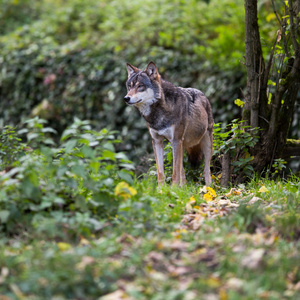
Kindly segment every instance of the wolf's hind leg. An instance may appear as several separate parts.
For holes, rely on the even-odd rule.
[[[183,144],[182,140],[177,140],[179,141],[173,141],[172,145],[173,155],[173,173],[172,177],[173,185],[175,184],[179,184],[181,186],[184,184],[183,179],[184,170],[183,169]]]
[[[212,153],[212,139],[209,132],[207,131],[201,140],[200,145],[202,153],[203,151],[204,157],[204,173],[205,183],[208,187],[211,183],[210,162],[211,161]]]

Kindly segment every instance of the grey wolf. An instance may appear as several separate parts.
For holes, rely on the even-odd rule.
[[[212,153],[213,138],[212,134],[214,122],[210,102],[201,91],[193,88],[186,88],[178,87],[167,81],[162,79],[155,64],[151,61],[144,71],[141,70],[127,63],[128,78],[126,84],[127,90],[127,94],[124,99],[128,105],[133,106],[138,109],[145,120],[152,139],[152,143],[156,161],[158,184],[163,184],[165,179],[163,160],[163,140],[166,139],[171,143],[173,155],[173,171],[172,178],[173,184],[183,185],[186,180],[183,165],[183,153],[184,149],[187,151],[188,157],[192,165],[198,165],[204,154],[204,176],[206,185],[211,185],[210,164]]]

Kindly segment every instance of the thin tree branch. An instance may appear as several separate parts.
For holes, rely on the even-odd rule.
[[[278,15],[274,2],[274,0],[272,0],[272,2],[273,10],[280,25],[282,28],[282,23]]]
[[[285,8],[284,17],[285,17],[282,22],[281,30],[283,42],[285,52],[288,57],[292,57],[291,56],[290,52],[288,48],[288,43],[286,34],[287,20],[286,16],[288,15],[287,11],[287,7],[285,4]]]
[[[267,86],[267,84],[271,67],[272,66],[273,58],[275,50],[275,48],[277,44],[279,36],[279,34],[281,34],[279,30],[278,29],[276,39],[273,46],[268,63],[267,67],[266,67],[264,79],[263,85],[266,86]]]
[[[298,29],[300,18],[300,13],[299,15],[300,9],[300,0],[297,0],[296,16],[296,34],[298,33]]]
[[[298,51],[299,45],[297,41],[296,35],[297,35],[296,29],[294,21],[294,18],[293,13],[294,15],[293,8],[293,4],[292,0],[288,0],[289,5],[290,23],[291,36],[292,40],[295,50],[296,51]]]

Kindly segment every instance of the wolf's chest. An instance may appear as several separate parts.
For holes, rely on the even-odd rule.
[[[168,141],[172,142],[174,138],[175,126],[176,125],[171,125],[171,126],[158,130],[156,130],[150,127],[149,130],[150,134],[152,138],[152,139],[157,140],[163,138],[167,139]]]

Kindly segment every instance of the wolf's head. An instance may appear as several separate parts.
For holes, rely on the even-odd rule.
[[[127,104],[132,105],[136,107],[140,110],[142,114],[146,114],[149,110],[150,105],[158,101],[161,97],[161,80],[156,65],[152,62],[150,62],[145,70],[143,71],[127,63],[128,79],[126,83],[127,90],[127,94],[124,98]]]

